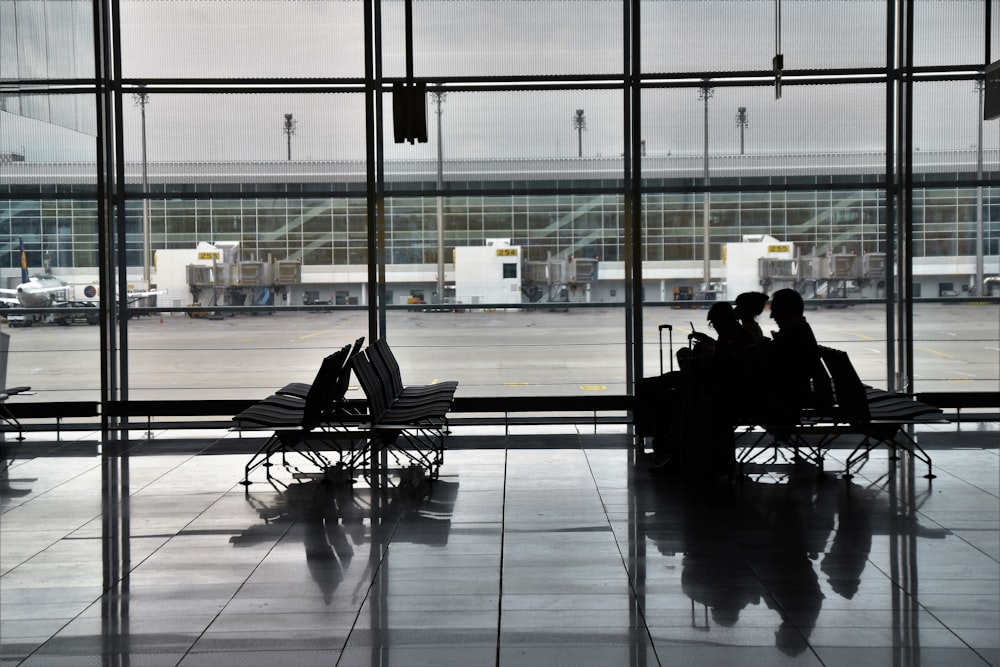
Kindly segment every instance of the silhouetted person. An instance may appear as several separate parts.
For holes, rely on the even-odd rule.
[[[813,378],[825,378],[826,374],[820,360],[818,344],[811,328],[804,316],[804,305],[801,295],[793,289],[781,289],[771,296],[771,317],[779,327],[771,342],[765,346],[765,367],[769,373],[765,408],[769,422],[774,425],[785,426],[797,423],[803,407],[813,402]]]
[[[715,340],[706,334],[694,330],[688,337],[694,344],[693,348],[686,348],[678,351],[678,359],[683,367],[693,359],[701,358],[703,365],[719,366],[740,362],[748,356],[754,354],[757,341],[743,329],[732,306],[727,302],[716,302],[710,309],[707,316],[708,323],[716,332],[718,336]]]
[[[842,487],[837,499],[837,525],[834,537],[822,560],[820,568],[827,576],[831,588],[845,599],[853,599],[860,586],[862,574],[867,564],[871,549],[873,537],[871,500],[865,495],[864,490],[850,482],[846,488]]]
[[[671,449],[668,454],[674,467],[683,468],[685,472],[717,477],[731,474],[734,462],[733,429],[739,413],[759,359],[759,344],[740,324],[729,302],[717,302],[709,310],[707,320],[717,334],[717,339],[696,331],[688,335],[694,346],[677,354],[681,369],[674,402],[669,406]]]
[[[743,328],[754,337],[758,344],[766,339],[762,330],[756,319],[762,312],[769,299],[768,295],[762,292],[745,292],[738,295],[734,302],[736,315]]]

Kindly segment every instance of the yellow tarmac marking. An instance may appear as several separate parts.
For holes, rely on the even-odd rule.
[[[580,388],[581,390],[590,391],[606,390],[606,385],[581,385]]]
[[[528,382],[504,382],[503,385],[506,386],[528,386]]]
[[[945,358],[953,358],[953,355],[945,353],[929,348],[919,347],[921,348],[915,348],[922,351],[927,352],[931,354]]]
[[[864,340],[875,340],[877,339],[863,334],[855,332],[852,332],[852,334]]]
[[[336,331],[335,329],[328,329],[326,330],[322,330],[307,334],[294,339],[292,340],[304,340],[322,335]]]

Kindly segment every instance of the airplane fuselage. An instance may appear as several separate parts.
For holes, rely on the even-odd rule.
[[[68,287],[65,282],[49,274],[36,274],[27,281],[20,284],[16,287],[16,297],[19,304],[26,308],[46,308],[58,303],[66,301]]]

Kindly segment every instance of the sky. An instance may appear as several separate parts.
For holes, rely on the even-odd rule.
[[[123,77],[363,76],[361,0],[123,0],[122,5]],[[419,77],[614,74],[622,68],[622,4],[608,0],[414,0],[414,74]],[[264,161],[286,159],[285,112],[296,118],[291,154],[298,160],[363,160],[364,102],[362,94],[183,94],[151,93],[146,111],[149,161]],[[585,110],[584,156],[621,155],[623,104],[620,90],[577,90],[573,91],[449,92],[442,106],[442,140],[446,158],[573,157],[581,138],[572,123],[577,109]],[[732,154],[739,152],[738,106],[747,106],[749,122],[743,133],[747,152],[881,151],[884,146],[885,86],[859,83],[846,86],[784,86],[781,99],[775,99],[773,87],[715,87],[709,103],[709,153]],[[642,4],[643,69],[652,73],[767,69],[776,46],[774,3],[767,0],[648,0]],[[787,68],[878,66],[884,59],[884,4],[854,0],[783,0],[781,46]],[[0,0],[0,76],[87,76],[88,31],[86,3],[61,0]],[[34,97],[8,101],[8,109],[58,123],[59,127],[0,111],[0,152],[23,150],[30,161],[93,160],[93,102],[88,96]],[[958,65],[983,60],[981,0],[919,0],[917,13],[918,63]],[[977,144],[976,96],[972,81],[921,83],[916,91],[915,144],[923,150],[966,149]],[[704,150],[704,106],[696,88],[644,91],[642,99],[642,133],[649,155],[701,155]],[[405,73],[401,0],[383,2],[384,70],[387,77]],[[391,136],[391,100],[386,96],[387,159],[435,158],[437,117],[431,104],[428,112],[429,145],[394,145]],[[127,160],[141,160],[140,108],[126,98],[123,119]],[[986,148],[1000,146],[1000,132],[987,124]],[[13,16],[20,25],[14,39],[9,39]],[[992,34],[1000,35],[1000,13]]]

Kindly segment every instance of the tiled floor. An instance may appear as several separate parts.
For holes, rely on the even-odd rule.
[[[0,650],[3,665],[295,665],[617,666],[622,665],[921,665],[1000,665],[1000,460],[995,430],[984,435],[938,434],[933,450],[937,479],[924,479],[925,466],[891,463],[881,451],[850,482],[803,467],[747,480],[735,488],[716,490],[650,475],[631,459],[625,436],[565,436],[543,442],[527,435],[498,448],[462,448],[462,438],[453,438],[441,475],[426,497],[408,490],[374,491],[363,481],[351,486],[296,481],[282,493],[265,484],[239,486],[245,454],[197,455],[180,447],[104,462],[98,456],[18,458],[0,482],[2,576],[0,580]],[[111,481],[102,497],[102,476]]]

